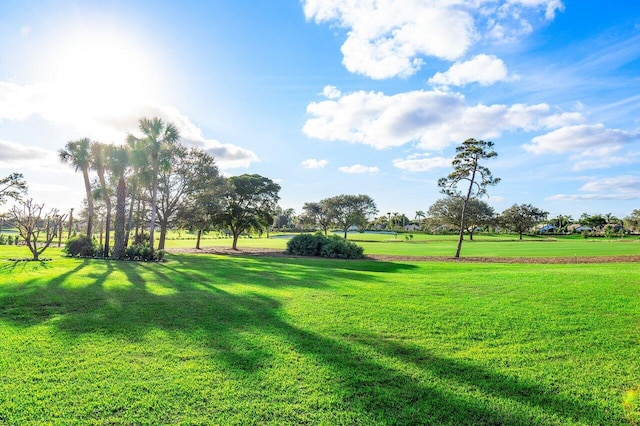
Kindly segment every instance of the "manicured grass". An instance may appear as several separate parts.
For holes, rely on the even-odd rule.
[[[578,235],[560,236],[525,236],[521,242],[516,235],[504,234],[477,234],[471,242],[466,236],[462,249],[462,257],[566,257],[636,255],[640,254],[640,236],[630,236],[620,239],[592,238],[585,239]],[[384,234],[367,234],[353,233],[348,235],[349,239],[364,247],[366,254],[385,254],[405,256],[453,256],[456,250],[457,236],[441,235],[411,234],[415,237],[409,241],[405,239],[405,234],[399,234],[397,239],[394,235]],[[241,238],[237,247],[286,249],[287,238],[268,238]],[[173,248],[195,248],[195,240],[189,238],[189,233],[181,232],[181,239],[171,239],[166,242],[169,251]],[[231,239],[221,238],[208,238],[201,241],[201,247],[231,247]]]
[[[569,265],[380,262],[195,255],[172,255],[167,263],[154,264],[60,258],[57,249],[46,252],[52,262],[9,262],[19,248],[0,248],[0,423],[13,424],[585,424],[624,425],[634,418],[633,396],[640,385],[640,266],[636,263]]]

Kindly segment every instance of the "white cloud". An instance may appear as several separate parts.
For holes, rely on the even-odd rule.
[[[639,154],[636,153],[625,156],[605,156],[593,159],[580,160],[575,163],[572,168],[573,171],[579,171],[611,168],[616,166],[635,163]],[[572,160],[576,160],[573,156]]]
[[[306,107],[309,116],[302,130],[307,136],[323,140],[337,140],[364,144],[379,149],[401,146],[415,141],[419,148],[426,150],[439,150],[472,137],[484,139],[499,137],[503,131],[523,130],[528,131],[579,122],[583,118],[580,113],[553,112],[548,104],[527,105],[523,104],[507,105],[467,105],[463,94],[450,92],[420,90],[388,96],[380,92],[368,92],[360,91],[344,95],[338,99],[311,103]]]
[[[587,200],[633,200],[640,199],[640,176],[625,175],[616,177],[604,178],[590,181],[581,187],[579,191],[584,193],[574,194],[559,194],[546,198],[549,200],[572,201]]]
[[[364,174],[366,173],[371,174],[375,174],[379,172],[379,168],[374,166],[366,166],[357,164],[350,166],[344,166],[337,169],[341,172],[349,174]]]
[[[476,82],[483,86],[487,86],[499,81],[507,80],[508,76],[507,68],[502,60],[492,55],[486,55],[482,54],[476,56],[470,60],[465,62],[457,62],[452,65],[449,70],[443,73],[438,72],[431,78],[427,81],[432,85],[451,86],[462,86]]]
[[[451,167],[452,158],[438,157],[432,157],[427,154],[414,154],[405,159],[393,159],[393,165],[397,168],[411,172],[425,172],[433,169]]]
[[[27,146],[14,142],[0,139],[0,167],[14,169],[18,167],[21,169],[33,169],[40,170],[47,168],[59,166],[59,160],[56,152],[32,146]]]
[[[323,168],[328,164],[328,160],[307,159],[307,160],[302,161],[301,164],[304,168],[315,169],[319,168]]]
[[[341,96],[341,92],[337,87],[329,85],[326,85],[323,90],[323,94],[326,98],[331,99],[339,98]]]
[[[248,167],[251,163],[259,161],[256,154],[242,147],[205,138],[201,129],[177,109],[173,107],[132,102],[126,102],[116,105],[86,96],[80,91],[65,91],[58,87],[50,85],[41,85],[23,86],[6,82],[0,82],[0,120],[22,121],[32,116],[38,116],[51,123],[70,128],[80,136],[115,143],[121,143],[128,133],[135,133],[138,128],[138,120],[143,117],[157,116],[175,124],[180,131],[184,142],[201,147],[215,156],[220,169],[227,169],[239,167]]]
[[[362,74],[375,79],[383,79],[397,76],[406,77],[415,73],[424,65],[423,57],[434,57],[446,60],[457,60],[475,43],[483,38],[509,39],[532,32],[532,22],[540,11],[544,8],[546,20],[553,19],[556,10],[562,10],[561,0],[509,0],[505,1],[485,0],[466,1],[462,0],[440,0],[436,1],[414,0],[385,0],[371,1],[349,0],[303,0],[304,12],[307,19],[340,27],[347,30],[346,40],[342,46],[343,63],[350,72]]]
[[[546,134],[532,138],[532,143],[523,145],[524,149],[535,154],[562,153],[580,151],[584,151],[584,155],[602,155],[603,151],[594,151],[594,149],[604,149],[608,152],[617,151],[623,145],[629,142],[638,136],[618,129],[609,129],[600,123],[597,124],[590,124],[567,126],[563,127]]]

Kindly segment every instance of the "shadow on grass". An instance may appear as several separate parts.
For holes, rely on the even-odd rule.
[[[297,259],[263,258],[237,259],[190,257],[163,264],[79,261],[76,267],[44,282],[37,279],[13,285],[9,290],[0,288],[0,320],[28,326],[57,318],[51,326],[71,337],[94,333],[113,335],[140,342],[149,331],[161,329],[169,333],[196,335],[198,344],[206,348],[215,364],[229,373],[244,377],[250,375],[261,381],[278,380],[262,373],[279,356],[282,342],[297,353],[314,360],[331,373],[325,387],[339,399],[337,406],[321,407],[325,410],[354,414],[365,423],[394,424],[530,424],[539,422],[527,407],[533,407],[544,413],[546,422],[598,424],[619,422],[601,407],[560,396],[538,384],[521,381],[486,367],[438,356],[419,347],[388,340],[374,334],[347,338],[336,338],[305,330],[285,320],[280,300],[256,292],[233,293],[231,284],[248,286],[329,288],[336,280],[345,279],[360,281],[373,279],[372,272],[390,272],[406,269],[408,265],[371,262],[340,262],[316,263]],[[116,272],[124,274],[126,283],[110,277]],[[271,336],[281,343],[274,345],[259,336]],[[382,358],[392,359],[393,363],[383,363]],[[73,275],[75,285],[67,285]],[[21,286],[25,292],[16,291]]]

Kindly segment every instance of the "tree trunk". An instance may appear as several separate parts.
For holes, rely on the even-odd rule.
[[[126,206],[126,185],[124,177],[121,176],[118,182],[117,189],[116,215],[114,229],[114,245],[112,257],[116,259],[120,259],[124,258],[126,247],[126,228],[125,224],[126,212],[125,214]]]
[[[232,230],[233,234],[233,239],[232,248],[233,250],[237,250],[237,243],[240,233],[240,232],[235,229]]]
[[[157,207],[158,167],[158,155],[156,151],[152,156],[153,167],[152,186],[152,203],[151,208],[150,231],[149,245],[152,255],[154,250],[154,236],[155,224],[157,212]]]
[[[131,192],[131,198],[128,215],[125,236],[125,244],[124,242],[125,247],[128,246],[128,242],[129,238],[133,225],[133,213],[137,190],[137,185],[134,181]]]
[[[163,220],[160,220],[160,233],[159,242],[157,248],[158,250],[163,249],[165,248],[165,244],[167,231],[168,229],[168,225],[167,221]]]
[[[87,236],[92,239],[94,208],[91,187],[87,166],[82,169],[85,186],[87,201],[87,209],[88,213],[87,224]]]
[[[197,233],[197,240],[195,249],[199,250],[201,249],[200,245],[201,241],[201,238],[202,230],[199,229]]]
[[[68,241],[71,237],[72,230],[73,226],[73,208],[70,209],[68,228],[68,232],[67,239]]]
[[[519,240],[522,240],[523,238],[523,234],[520,230],[519,235]]]
[[[107,190],[106,182],[103,169],[98,170],[100,183],[102,190],[106,208],[105,238],[103,254],[105,258],[109,257],[110,245],[110,239],[111,217],[111,200]]]

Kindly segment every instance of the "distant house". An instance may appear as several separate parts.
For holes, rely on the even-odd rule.
[[[576,228],[574,232],[580,233],[583,232],[589,232],[593,231],[593,228],[588,226],[580,226]]]
[[[582,225],[578,224],[572,224],[567,226],[567,231],[570,232],[581,232],[576,230],[582,227]]]
[[[545,233],[553,233],[557,232],[559,228],[554,225],[550,224],[547,224],[542,226],[538,229],[538,233],[542,234]]]
[[[402,228],[406,231],[420,231],[421,229],[422,228],[418,225],[414,224],[408,224],[410,225],[406,225]]]

